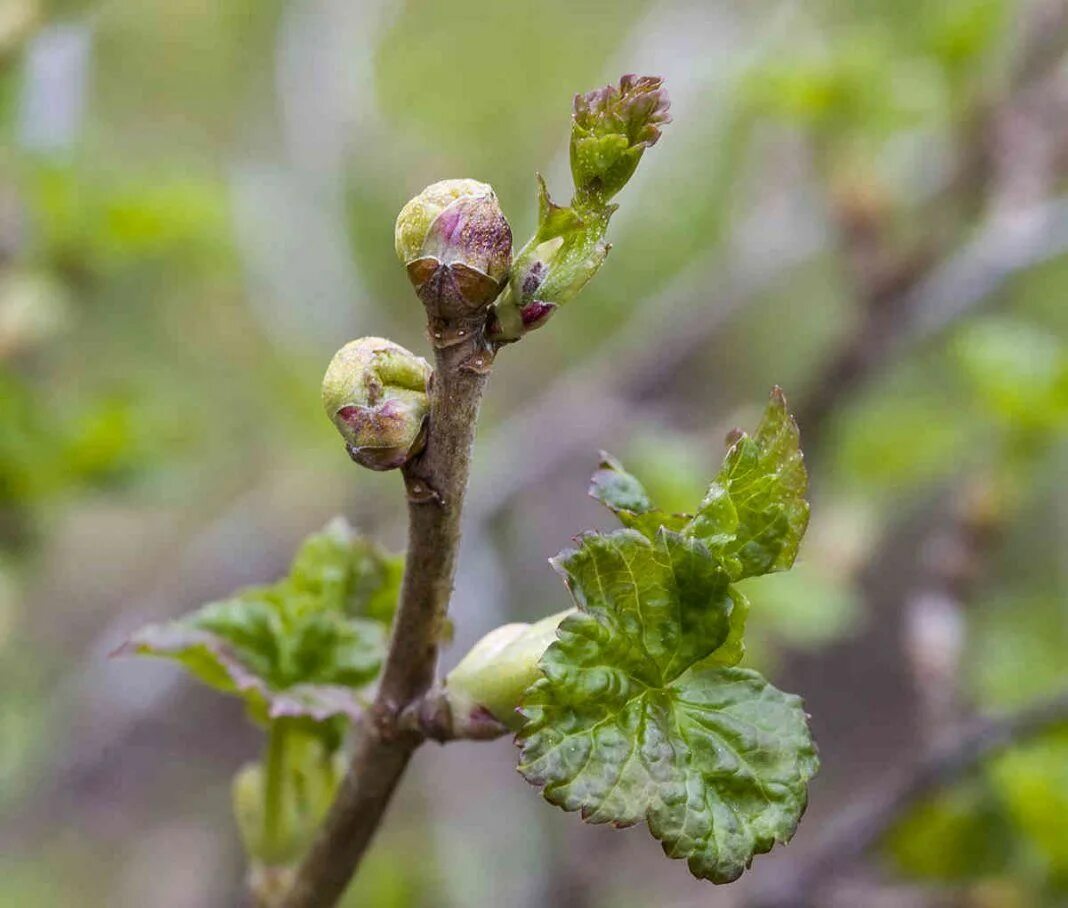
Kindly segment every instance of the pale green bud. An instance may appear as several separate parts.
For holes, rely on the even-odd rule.
[[[375,471],[398,468],[420,452],[425,441],[425,426],[429,408],[427,392],[432,369],[425,360],[391,341],[376,337],[365,337],[348,343],[334,356],[323,379],[322,398],[325,411],[345,441],[347,451],[354,461]]]
[[[262,767],[257,763],[250,763],[243,766],[234,777],[232,784],[232,803],[234,816],[245,853],[251,857],[261,858],[267,852],[264,840],[264,779]]]
[[[523,721],[516,711],[522,694],[540,675],[538,664],[546,649],[556,638],[557,627],[564,618],[574,613],[573,609],[549,616],[533,624],[517,623],[503,625],[486,634],[445,678],[445,692],[455,724],[477,723],[480,714],[487,713],[508,728],[517,729]]]

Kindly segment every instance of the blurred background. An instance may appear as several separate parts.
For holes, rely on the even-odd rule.
[[[389,0],[0,0],[0,905],[195,908],[239,904],[244,868],[229,810],[229,777],[260,745],[239,704],[193,686],[169,664],[106,659],[130,630],[283,574],[298,541],[339,512],[396,550],[404,543],[401,479],[354,469],[318,404],[320,376],[335,348],[359,334],[385,335],[424,353],[423,316],[391,247],[398,208],[431,180],[465,175],[493,183],[519,240],[534,228],[534,170],[565,200],[570,97],[632,71],[666,76],[675,120],[624,193],[609,236],[616,248],[597,280],[544,330],[502,353],[484,405],[447,664],[492,626],[566,608],[566,591],[546,563],[578,531],[612,523],[582,493],[602,447],[619,456],[669,510],[692,507],[721,458],[727,430],[754,423],[772,384],[782,384],[797,414],[812,477],[813,522],[795,571],[753,583],[749,662],[806,698],[824,762],[798,835],[731,888],[696,882],[643,832],[589,827],[545,804],[517,775],[511,741],[422,748],[348,902],[369,907],[754,905],[763,883],[786,881],[842,811],[877,795],[886,776],[985,712],[1014,709],[1068,686],[1068,20],[1067,4],[1025,0],[655,0],[405,3]],[[826,906],[1068,906],[1068,735],[1034,737],[907,810],[886,838],[823,882]]]

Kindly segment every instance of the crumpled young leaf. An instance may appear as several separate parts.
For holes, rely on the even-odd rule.
[[[720,883],[737,879],[755,855],[791,838],[806,804],[807,782],[819,765],[800,699],[777,690],[755,672],[718,665],[712,657],[728,638],[733,600],[726,571],[701,542],[661,528],[653,540],[630,528],[605,536],[585,535],[576,550],[564,552],[554,561],[581,611],[563,622],[540,664],[544,676],[527,690],[521,709],[527,721],[517,736],[521,747],[520,771],[549,801],[566,810],[578,810],[591,822],[626,826],[644,820],[669,856],[686,859],[693,874]]]
[[[755,435],[736,431],[721,468],[693,516],[668,514],[656,509],[638,480],[626,472],[618,461],[603,452],[601,463],[591,482],[589,494],[612,510],[625,526],[634,527],[651,537],[661,525],[703,541],[722,561],[734,581],[791,568],[809,519],[809,506],[804,497],[807,487],[807,476],[799,443],[799,434],[781,389],[775,387]]]
[[[733,585],[736,580],[790,567],[806,525],[805,476],[796,429],[777,388],[754,437],[739,432],[696,515],[672,515],[656,510],[641,483],[605,454],[590,484],[590,495],[610,508],[627,528],[608,535],[589,534],[554,560],[579,610],[563,621],[539,665],[542,675],[523,695],[520,771],[552,804],[580,812],[586,820],[626,826],[644,819],[669,856],[686,859],[693,874],[717,882],[734,881],[757,855],[792,837],[807,801],[807,783],[819,765],[800,699],[777,690],[755,672],[735,667],[743,655],[748,599]]]
[[[739,432],[727,453],[724,464],[685,532],[703,540],[732,561],[732,575],[735,580],[789,569],[794,561],[809,518],[809,506],[804,497],[807,487],[807,476],[799,443],[798,427],[790,415],[782,390],[775,387],[755,436]]]
[[[619,461],[603,450],[598,468],[591,478],[588,494],[613,512],[624,526],[636,529],[649,537],[653,537],[661,526],[677,531],[682,529],[690,520],[690,515],[669,514],[655,508],[643,485],[634,476],[627,472]]]
[[[175,621],[147,626],[131,636],[115,653],[174,658],[199,680],[219,690],[242,696],[256,721],[294,715],[322,723],[334,716],[357,716],[363,707],[360,691],[377,677],[385,649],[389,623],[398,597],[402,559],[387,554],[355,534],[345,522],[338,519],[304,542],[293,561],[290,574],[273,585],[249,588],[227,600],[211,603]]]

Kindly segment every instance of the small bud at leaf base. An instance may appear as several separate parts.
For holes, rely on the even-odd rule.
[[[569,610],[546,617],[533,624],[519,623],[504,625],[493,630],[477,642],[445,679],[445,692],[455,723],[462,725],[475,720],[480,712],[485,711],[502,724],[515,731],[523,721],[516,712],[521,696],[540,675],[538,664],[546,649],[556,638],[556,630],[562,620],[575,611]]]
[[[428,412],[427,384],[431,375],[431,368],[425,360],[389,340],[375,337],[365,337],[346,344],[333,358],[323,379],[322,398],[325,411],[345,441],[347,450],[354,461],[375,471],[398,468],[420,452],[425,440],[425,424]]]
[[[668,97],[660,77],[624,75],[618,87],[612,85],[575,97],[570,154],[572,173],[578,193],[589,192],[607,200],[620,191],[633,174],[645,150],[657,142],[661,133],[660,126],[670,122]]]
[[[441,181],[431,185],[404,206],[397,219],[395,237],[397,255],[407,267],[409,278],[431,317],[447,320],[469,317],[488,306],[498,295],[507,278],[511,262],[512,234],[490,185],[467,179]]]

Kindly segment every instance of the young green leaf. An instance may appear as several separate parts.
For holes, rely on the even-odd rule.
[[[740,432],[729,449],[722,468],[690,523],[682,532],[694,535],[736,562],[732,575],[735,580],[789,569],[794,561],[809,518],[809,506],[804,497],[807,486],[807,475],[799,443],[798,428],[788,411],[784,393],[776,386],[754,437]]]
[[[596,500],[613,511],[623,525],[637,530],[650,538],[654,537],[661,526],[677,531],[682,529],[690,519],[689,515],[676,515],[667,513],[655,508],[642,484],[632,475],[625,470],[619,461],[603,450],[599,467],[591,478],[588,494]]]
[[[140,629],[115,652],[175,659],[199,680],[219,690],[242,696],[255,720],[264,721],[282,716],[304,717],[319,723],[338,715],[357,716],[364,705],[359,691],[377,677],[385,647],[388,626],[398,594],[401,562],[357,536],[343,521],[337,521],[307,539],[296,556],[289,575],[273,585],[248,589],[227,600],[210,604],[177,620]]]
[[[590,495],[611,509],[625,526],[636,528],[651,538],[661,526],[701,540],[723,563],[733,581],[791,568],[810,515],[805,497],[807,478],[796,424],[790,415],[781,389],[775,388],[755,435],[737,432],[720,469],[694,515],[671,515],[656,509],[638,480],[625,471],[619,462],[602,451],[602,460],[590,483]]]
[[[791,837],[805,807],[808,782],[819,765],[799,698],[776,690],[755,672],[718,665],[716,655],[730,663],[738,649],[743,621],[731,622],[735,609],[744,613],[747,603],[730,589],[730,576],[702,542],[661,528],[653,539],[631,529],[581,537],[579,546],[554,560],[580,611],[563,622],[540,664],[543,675],[525,694],[521,710],[527,721],[517,737],[521,747],[520,772],[551,802],[567,810],[579,810],[588,821],[628,826],[644,819],[669,856],[687,859],[694,875],[722,883],[738,878],[754,856]]]
[[[819,765],[800,699],[777,690],[755,672],[734,668],[743,656],[748,601],[732,582],[790,567],[807,524],[806,477],[795,424],[777,387],[754,436],[736,433],[722,467],[695,515],[670,515],[656,509],[641,483],[605,453],[588,491],[615,513],[626,528],[609,535],[583,535],[578,548],[553,560],[578,606],[578,614],[564,620],[539,665],[542,675],[523,695],[520,770],[555,805],[580,812],[588,821],[630,825],[644,819],[669,856],[686,858],[693,874],[719,883],[737,879],[755,855],[791,838],[806,804],[807,783]]]

